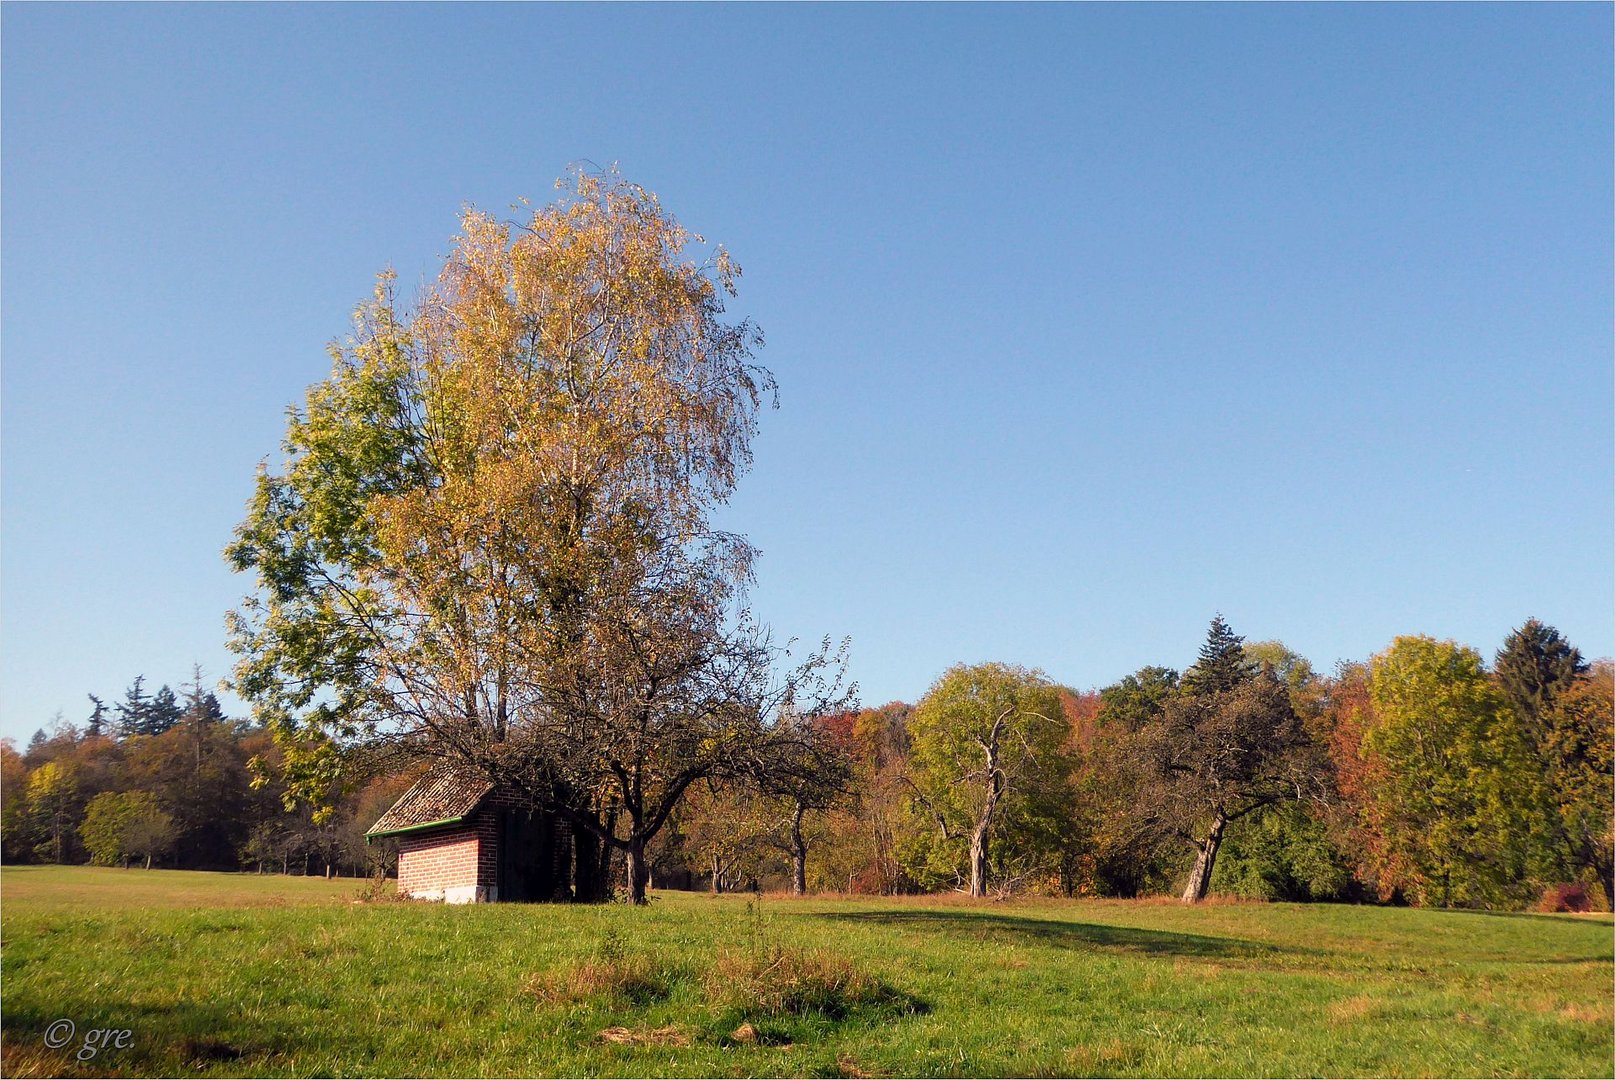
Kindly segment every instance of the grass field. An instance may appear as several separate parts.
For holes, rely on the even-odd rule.
[[[1332,906],[1029,901],[1002,904],[874,899],[761,900],[663,892],[650,909],[498,905],[474,907],[356,902],[358,882],[167,871],[19,867],[0,872],[5,1075],[322,1075],[1449,1075],[1612,1076],[1615,1066],[1611,917],[1504,915]],[[732,1033],[750,1015],[711,978],[716,955],[757,953],[757,942],[843,956],[902,996],[902,1004],[830,1018],[819,1014],[757,1020],[757,1038]],[[664,977],[656,993],[561,1000],[533,991],[600,957],[647,961]],[[78,1061],[86,1031],[127,1029],[125,1044]],[[52,1022],[72,1020],[74,1037],[58,1050],[45,1046]]]

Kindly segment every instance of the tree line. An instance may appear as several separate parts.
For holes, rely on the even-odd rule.
[[[389,869],[396,854],[388,845],[365,845],[363,832],[407,786],[407,777],[376,777],[342,794],[324,820],[317,823],[310,808],[288,809],[285,786],[277,779],[281,755],[269,733],[250,721],[227,717],[195,668],[190,681],[178,694],[166,686],[147,694],[143,677],[136,678],[116,705],[90,694],[90,712],[77,723],[58,715],[20,750],[9,740],[0,741],[0,857],[7,863],[47,862],[221,870],[366,874]]]
[[[647,851],[648,875],[664,886],[897,894],[938,892],[1133,897],[1171,892],[1192,901],[1213,893],[1273,900],[1387,902],[1495,908],[1525,907],[1556,887],[1578,885],[1593,904],[1608,904],[1615,853],[1615,667],[1589,663],[1552,627],[1530,619],[1508,637],[1489,666],[1475,649],[1422,636],[1403,636],[1365,663],[1342,663],[1328,676],[1277,641],[1245,643],[1218,617],[1196,661],[1183,671],[1150,665],[1100,690],[1074,691],[1033,670],[1006,664],[959,665],[944,673],[917,703],[808,715],[787,707],[776,722],[806,754],[794,763],[694,783]],[[275,740],[257,724],[227,718],[196,676],[179,694],[145,694],[139,678],[110,710],[94,697],[85,721],[38,731],[23,753],[5,742],[0,847],[6,861],[88,862],[287,872],[383,873],[394,865],[392,848],[364,844],[366,828],[419,774],[418,767],[349,783],[319,822],[309,807],[288,811]],[[175,701],[153,722],[149,702]]]
[[[1399,637],[1374,658],[1324,674],[1277,641],[1246,644],[1218,617],[1195,663],[1183,671],[1150,665],[1099,691],[1073,691],[1034,671],[1001,663],[954,667],[915,705],[897,703],[823,719],[851,777],[840,798],[813,807],[736,788],[714,788],[691,800],[660,856],[670,873],[700,867],[710,888],[786,884],[795,835],[813,840],[806,888],[856,892],[919,893],[950,889],[977,895],[1027,890],[1046,894],[1130,897],[1171,892],[1193,902],[1212,892],[1272,900],[1388,902],[1495,908],[1522,908],[1559,886],[1607,907],[1615,853],[1614,670],[1607,661],[1590,666],[1555,629],[1532,618],[1508,637],[1489,668],[1473,648],[1421,636]]]

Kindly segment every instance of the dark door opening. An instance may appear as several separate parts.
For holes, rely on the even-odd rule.
[[[557,836],[552,817],[542,812],[518,809],[498,811],[497,889],[499,902],[539,902],[553,900],[566,885],[555,874]]]

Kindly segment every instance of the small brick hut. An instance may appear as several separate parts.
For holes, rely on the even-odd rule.
[[[570,899],[571,839],[567,826],[485,779],[440,765],[411,787],[366,833],[367,841],[394,836],[398,842],[398,891],[401,896],[452,903],[549,901]]]

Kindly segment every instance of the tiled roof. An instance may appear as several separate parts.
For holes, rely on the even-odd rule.
[[[380,837],[460,822],[472,814],[482,800],[494,787],[491,781],[462,770],[440,765],[436,767],[404,793],[395,804],[381,816],[367,833],[367,837]]]

